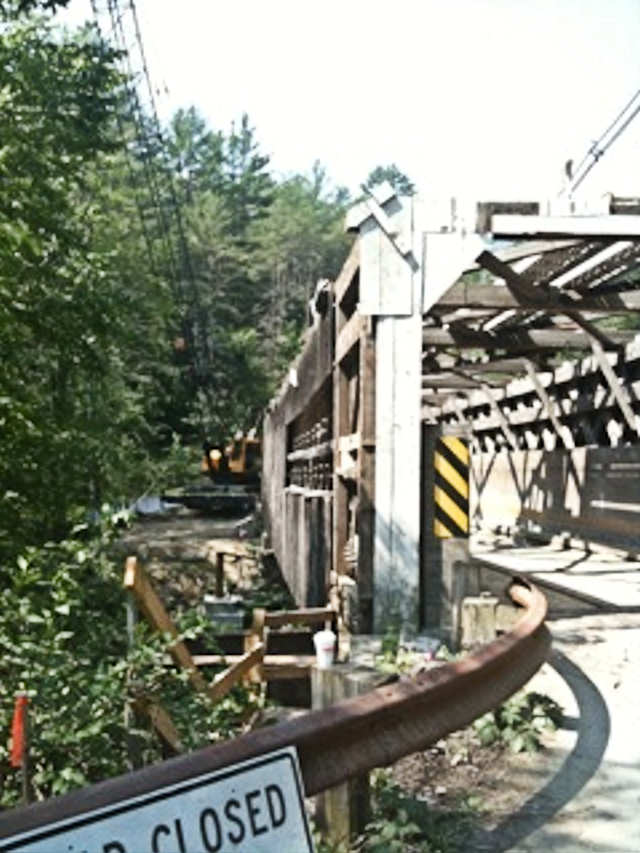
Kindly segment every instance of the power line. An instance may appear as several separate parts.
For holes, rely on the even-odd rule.
[[[102,38],[111,42],[118,52],[124,79],[125,104],[127,109],[125,120],[118,114],[117,121],[136,198],[136,203],[152,268],[158,269],[156,245],[159,241],[165,261],[174,296],[185,311],[182,321],[182,332],[185,339],[198,389],[202,392],[206,412],[198,411],[203,435],[207,434],[207,424],[211,419],[211,388],[213,360],[210,338],[209,318],[204,306],[188,243],[180,201],[177,194],[169,152],[158,116],[156,101],[148,67],[135,0],[91,0],[94,19]],[[127,124],[133,131],[134,157],[132,163]]]

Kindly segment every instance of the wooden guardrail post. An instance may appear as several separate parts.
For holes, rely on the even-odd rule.
[[[370,818],[370,806],[369,773],[363,773],[316,796],[316,819],[319,827],[329,841],[338,844],[348,843],[349,839],[361,832]],[[311,669],[312,710],[326,708],[341,701],[370,691],[388,678],[372,669],[350,664],[338,664],[328,669],[321,669],[314,665]]]

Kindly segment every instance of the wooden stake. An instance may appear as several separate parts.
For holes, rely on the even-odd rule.
[[[124,587],[132,592],[142,612],[155,629],[177,638],[178,632],[142,568],[135,557],[127,557],[124,578]],[[190,680],[196,689],[203,691],[207,690],[207,685],[202,675],[195,666],[192,657],[185,644],[181,641],[177,641],[169,647],[169,651],[177,664],[188,671]]]
[[[216,552],[216,595],[219,599],[224,596],[224,558],[225,556],[224,552]]]

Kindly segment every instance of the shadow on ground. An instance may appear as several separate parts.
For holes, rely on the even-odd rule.
[[[579,712],[578,717],[567,721],[569,727],[578,731],[576,743],[556,774],[514,814],[503,821],[491,831],[475,829],[468,850],[502,853],[509,850],[546,824],[578,794],[599,768],[610,736],[610,718],[606,703],[595,685],[582,670],[561,653],[554,652],[549,663],[567,683],[575,697]],[[545,849],[570,849],[574,841],[559,825],[557,830],[551,826],[545,834]],[[611,815],[603,813],[594,805],[582,819],[585,825],[592,820],[611,819]],[[606,847],[589,845],[588,849],[600,853],[612,853],[623,849],[608,843]],[[584,835],[588,838],[588,825]]]

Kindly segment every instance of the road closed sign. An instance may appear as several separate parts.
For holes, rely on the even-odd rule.
[[[305,814],[302,785],[295,748],[287,748],[90,812],[0,841],[0,850],[24,853],[308,853],[314,852]]]

